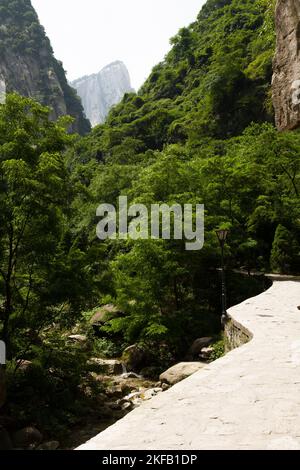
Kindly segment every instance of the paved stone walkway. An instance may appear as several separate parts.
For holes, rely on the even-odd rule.
[[[253,340],[204,368],[187,379],[149,401],[85,444],[80,449],[133,450],[139,449],[152,450],[251,449],[300,449],[300,309],[300,283],[295,281],[275,281],[270,290],[233,308],[229,312],[232,317],[253,333]]]

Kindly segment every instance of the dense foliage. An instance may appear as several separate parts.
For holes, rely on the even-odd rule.
[[[158,367],[184,357],[193,340],[204,335],[217,335],[220,330],[220,280],[216,269],[221,261],[215,229],[226,226],[231,232],[224,251],[227,268],[294,273],[300,273],[300,131],[278,133],[274,127],[270,88],[274,47],[274,0],[208,0],[194,24],[180,30],[172,41],[173,47],[163,62],[156,66],[138,94],[128,94],[111,112],[105,124],[97,127],[85,138],[67,136],[62,121],[48,123],[48,110],[30,100],[12,95],[0,109],[0,253],[1,337],[5,338],[14,365],[19,358],[32,359],[37,367],[34,371],[41,384],[40,395],[42,404],[48,376],[52,374],[50,408],[62,389],[62,376],[70,383],[71,390],[63,394],[62,403],[70,402],[80,381],[74,361],[74,351],[61,346],[62,333],[82,319],[90,318],[95,311],[91,308],[110,303],[116,305],[121,313],[107,321],[100,331],[99,348],[119,355],[128,344],[138,343],[151,350],[153,364]],[[127,195],[130,203],[205,204],[205,244],[202,250],[195,252],[185,251],[184,240],[117,240],[101,241],[96,237],[96,208],[101,203],[118,204],[119,195]],[[228,299],[230,306],[262,290],[260,282],[250,278],[245,287],[237,275],[229,274],[228,279]],[[217,343],[215,357],[222,353],[222,344]],[[38,422],[46,419],[33,415]]]
[[[87,241],[87,250],[95,253],[103,277],[100,288],[103,295],[109,295],[126,313],[125,317],[112,320],[106,329],[118,334],[122,332],[126,341],[167,341],[178,352],[184,348],[195,332],[207,333],[215,328],[216,313],[219,309],[218,286],[215,270],[219,262],[219,252],[215,229],[221,226],[231,229],[226,252],[227,266],[248,270],[277,271],[294,273],[299,271],[299,166],[300,132],[278,134],[273,125],[273,113],[270,89],[275,38],[274,23],[274,0],[209,0],[191,26],[182,29],[172,41],[173,47],[163,62],[156,66],[138,94],[128,94],[111,112],[105,124],[94,129],[91,135],[77,143],[75,154],[68,156],[80,186],[76,203],[81,215],[77,228],[81,238]],[[205,244],[203,250],[192,254],[184,250],[183,242],[177,241],[98,242],[95,235],[95,208],[102,202],[117,205],[118,195],[127,195],[131,202],[141,202],[149,206],[153,203],[205,203]],[[278,243],[276,232],[281,225],[289,232],[289,262],[276,261],[288,244]]]

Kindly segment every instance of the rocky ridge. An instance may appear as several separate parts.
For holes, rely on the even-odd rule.
[[[50,106],[52,110],[51,118],[55,119],[66,114],[71,115],[74,119],[73,130],[82,134],[89,132],[91,123],[85,118],[81,103],[74,90],[68,84],[62,63],[56,60],[49,40],[45,33],[44,29],[40,23],[37,15],[29,0],[16,0],[12,2],[8,0],[1,0],[0,19],[0,102],[4,101],[5,93],[16,92],[24,96],[32,97],[44,105]]]
[[[115,61],[102,69],[99,73],[85,76],[74,81],[71,84],[76,90],[81,99],[87,116],[93,126],[104,122],[107,115],[112,107],[121,101],[125,93],[129,93],[134,91],[131,86],[130,77],[127,69],[124,63],[120,61]]]
[[[300,121],[300,4],[298,0],[278,0],[276,7],[276,30],[277,34],[276,51],[274,62],[274,69],[272,86],[276,125],[279,130],[290,130],[300,126]]]

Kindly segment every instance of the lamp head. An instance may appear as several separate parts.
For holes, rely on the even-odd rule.
[[[218,230],[217,229],[216,234],[221,245],[223,245],[226,241],[227,237],[229,233],[229,230],[224,229],[222,230]]]

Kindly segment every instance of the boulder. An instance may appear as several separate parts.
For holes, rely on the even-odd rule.
[[[107,322],[113,319],[123,315],[123,311],[122,313],[115,305],[111,304],[108,304],[103,306],[98,310],[95,313],[91,318],[90,320],[90,324],[94,326],[102,326]]]
[[[61,444],[57,441],[51,441],[40,444],[36,449],[36,450],[53,451],[58,449],[60,445]]]
[[[129,371],[137,372],[141,370],[147,359],[147,353],[138,345],[135,344],[130,346],[125,349],[122,356],[122,360],[125,365],[126,369]]]
[[[199,353],[200,359],[204,360],[210,360],[211,356],[214,351],[214,348],[211,346],[203,348],[202,347],[200,354]]]
[[[137,374],[133,372],[127,372],[122,374],[122,378],[127,379],[142,379],[142,375]]]
[[[13,448],[12,443],[10,437],[8,433],[4,427],[0,426],[0,451],[6,450],[10,450]]]
[[[123,369],[124,369],[123,365],[120,361],[113,359],[92,358],[88,361],[88,365],[92,367],[95,372],[103,373],[109,375],[120,375],[123,373]]]
[[[189,350],[187,354],[186,359],[189,360],[198,359],[202,349],[207,347],[213,342],[213,338],[211,337],[203,337],[195,340]]]
[[[73,343],[82,344],[86,344],[87,340],[87,336],[86,335],[82,335],[78,334],[76,335],[72,335],[68,336],[68,339],[72,341]]]
[[[177,364],[166,371],[160,375],[160,381],[169,385],[173,385],[185,379],[191,375],[197,372],[208,364],[201,362],[183,362]]]
[[[36,447],[41,443],[42,439],[42,435],[39,430],[34,427],[26,427],[16,432],[13,436],[13,443],[15,448],[22,449],[27,449]]]

